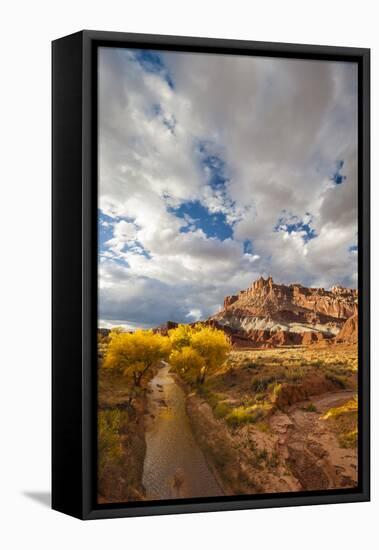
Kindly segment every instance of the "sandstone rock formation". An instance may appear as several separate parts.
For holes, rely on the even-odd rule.
[[[167,321],[167,322],[161,325],[154,329],[152,330],[156,333],[159,333],[166,336],[168,335],[169,330],[175,329],[178,325],[178,323],[171,321]]]
[[[342,327],[340,332],[338,334],[335,339],[337,343],[349,343],[354,344],[358,342],[358,315],[356,314],[347,319],[347,320]]]
[[[307,345],[331,339],[353,342],[354,338],[353,334],[357,323],[353,320],[343,329],[345,323],[352,318],[356,319],[358,310],[358,290],[345,288],[339,285],[333,286],[330,291],[323,288],[308,288],[298,284],[275,284],[271,276],[266,279],[260,277],[247,289],[225,298],[223,308],[220,312],[209,318],[206,322],[224,330],[229,334],[234,344],[239,346],[266,347],[281,345]]]

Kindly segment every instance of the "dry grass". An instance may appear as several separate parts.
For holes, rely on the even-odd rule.
[[[356,413],[358,410],[358,402],[356,398],[349,400],[341,406],[332,408],[327,411],[327,412],[323,414],[322,419],[326,420],[330,419],[334,419],[342,417],[350,413]]]
[[[357,398],[346,401],[342,406],[332,408],[322,415],[321,419],[327,421],[332,430],[336,435],[341,447],[346,448],[355,448],[357,444],[358,430],[357,421],[358,423],[358,402]]]
[[[263,350],[233,350],[224,364],[215,375],[209,378],[206,384],[201,390],[201,394],[211,406],[217,418],[224,418],[229,426],[237,426],[248,423],[259,423],[267,416],[274,405],[283,388],[289,385],[301,386],[304,381],[309,381],[315,375],[333,385],[336,391],[347,388],[356,389],[357,381],[357,350],[355,346],[340,346],[322,347],[287,347]],[[313,407],[309,407],[309,412],[316,412]]]
[[[255,423],[262,420],[267,414],[271,408],[270,404],[265,403],[258,405],[244,406],[240,406],[232,408],[226,417],[226,421],[229,426],[236,427],[244,424],[251,423]]]
[[[358,365],[357,346],[350,345],[344,346],[341,345],[324,347],[302,346],[286,347],[263,350],[233,350],[224,368],[225,369],[232,367],[239,368],[244,367],[251,370],[262,370],[262,367],[283,367],[293,369],[297,367],[301,367],[305,369],[314,368],[329,369],[327,368],[337,369],[342,374],[348,375],[357,371]]]

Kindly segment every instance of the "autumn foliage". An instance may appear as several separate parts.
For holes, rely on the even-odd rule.
[[[136,388],[140,387],[142,381],[152,367],[162,360],[169,360],[174,369],[188,381],[193,382],[203,383],[207,374],[213,373],[224,362],[231,347],[228,337],[222,331],[198,324],[194,326],[186,325],[181,325],[170,331],[168,336],[164,336],[151,330],[138,330],[133,333],[124,332],[117,329],[110,332],[108,345],[103,364],[104,369],[115,369],[131,380]]]
[[[185,379],[190,382],[199,379],[200,374],[205,370],[205,361],[196,350],[189,346],[185,346],[182,348],[173,350],[170,356],[170,363],[175,371]]]
[[[171,347],[169,339],[150,330],[138,330],[133,333],[116,331],[111,331],[109,338],[109,343],[103,364],[104,368],[118,369],[125,377],[130,377],[135,386],[139,387],[144,377],[148,372],[158,361],[168,359]]]
[[[175,329],[169,331],[169,337],[173,350],[170,356],[170,362],[177,372],[190,381],[195,381],[201,384],[204,382],[206,375],[211,374],[217,370],[224,362],[231,347],[229,340],[224,332],[210,327],[199,325],[192,327],[188,325],[180,325]]]

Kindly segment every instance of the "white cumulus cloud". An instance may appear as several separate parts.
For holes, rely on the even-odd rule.
[[[100,227],[111,232],[102,247],[99,275],[101,323],[124,323],[128,326],[154,326],[168,320],[187,321],[207,317],[218,309],[225,295],[247,287],[256,276],[271,274],[276,281],[328,287],[338,283],[354,287],[357,282],[357,257],[350,247],[356,244],[357,226],[357,69],[356,64],[289,59],[166,52],[159,52],[165,70],[146,69],[132,50],[101,48],[99,58],[99,210],[107,217]],[[215,214],[221,216],[231,235],[221,238],[210,234],[201,222],[188,214],[177,215],[182,204],[200,204],[208,212],[210,224]],[[212,185],[215,170],[222,179],[222,185]]]

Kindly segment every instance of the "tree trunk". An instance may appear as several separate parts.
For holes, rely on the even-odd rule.
[[[136,387],[140,387],[141,375],[140,373],[133,373],[133,375],[134,383]]]

